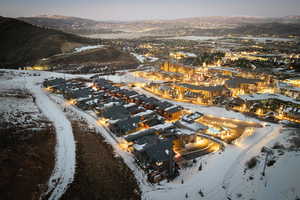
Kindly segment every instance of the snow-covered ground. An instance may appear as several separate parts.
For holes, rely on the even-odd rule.
[[[30,96],[23,98],[19,98],[11,96],[10,97],[6,96],[1,96],[0,99],[0,122],[1,124],[5,124],[7,128],[10,127],[14,128],[19,127],[23,129],[35,127],[40,127],[38,128],[46,127],[45,118],[39,111],[38,109],[33,102],[31,97]],[[7,92],[0,89],[0,93],[3,94]]]
[[[44,195],[49,195],[49,199],[56,200],[60,198],[64,193],[67,189],[69,184],[73,181],[75,170],[75,143],[72,130],[70,123],[60,108],[50,100],[39,84],[46,78],[52,75],[62,75],[46,72],[36,72],[32,71],[28,72],[16,71],[11,70],[0,78],[0,88],[8,90],[9,89],[15,89],[28,90],[36,99],[36,103],[39,108],[43,113],[53,124],[55,128],[57,141],[56,148],[55,167],[49,180],[48,185],[48,192]],[[33,76],[34,73],[38,76]]]
[[[287,157],[284,156],[278,159],[278,164],[270,168],[266,174],[266,178],[262,180],[256,177],[251,181],[247,180],[247,175],[243,174],[248,160],[255,156],[260,155],[261,148],[266,145],[269,146],[280,138],[281,125],[263,122],[257,119],[246,116],[238,112],[230,111],[220,107],[195,105],[188,103],[170,101],[173,103],[182,106],[191,110],[201,112],[207,115],[236,119],[261,123],[265,127],[256,129],[255,133],[248,137],[243,137],[234,145],[227,145],[224,152],[218,153],[210,154],[198,159],[197,163],[193,166],[180,170],[180,176],[170,183],[163,182],[159,185],[155,185],[152,190],[143,190],[144,194],[144,198],[156,200],[165,199],[183,199],[187,197],[190,199],[228,199],[257,199],[261,200],[268,199],[292,199],[299,196],[300,186],[299,176],[296,172],[300,162],[300,155],[294,152],[287,153]],[[136,82],[136,80],[127,73],[118,77],[109,77],[112,81]],[[255,176],[259,177],[262,170],[262,161],[251,173]],[[135,91],[151,96],[158,97],[140,88],[134,87]],[[197,170],[201,162],[203,166],[203,171]],[[201,198],[200,190],[205,195]],[[267,189],[264,185],[267,178]],[[284,164],[289,162],[289,166]],[[292,174],[288,174],[291,169]]]
[[[131,53],[140,63],[144,63],[145,61],[154,62],[158,60],[158,58],[154,57],[147,57],[143,55],[140,55],[135,53]]]
[[[116,140],[111,134],[108,129],[104,127],[100,124],[97,121],[97,120],[94,115],[88,113],[81,110],[74,106],[69,105],[67,108],[67,112],[71,112],[73,116],[77,116],[79,119],[84,120],[89,124],[90,128],[95,128],[99,134],[101,134],[105,139],[107,143],[111,144],[117,156],[121,156],[121,157],[127,165],[133,172],[139,184],[140,188],[142,192],[142,199],[152,199],[152,197],[147,193],[156,189],[154,185],[152,185],[148,182],[144,172],[136,165],[132,154],[129,153],[122,150],[118,144]],[[62,98],[55,95],[51,95],[51,97],[56,103],[61,105],[64,104],[64,100]]]
[[[102,48],[106,46],[104,45],[92,45],[90,46],[85,46],[77,48],[74,49],[74,50],[76,53],[84,51],[98,48]]]
[[[36,102],[39,107],[47,118],[52,121],[56,130],[56,136],[57,140],[56,149],[56,160],[55,167],[49,180],[48,185],[48,192],[46,192],[51,194],[48,200],[55,200],[60,198],[64,193],[67,189],[69,184],[73,182],[75,170],[75,143],[71,125],[69,120],[66,117],[63,111],[54,103],[49,99],[41,87],[33,82],[28,82],[27,86],[36,98]]]
[[[166,39],[183,40],[201,41],[210,40],[216,40],[224,38],[224,39],[227,37],[211,36],[182,36],[178,37],[174,37],[164,38]],[[281,41],[285,42],[292,41],[295,39],[288,38],[284,38],[266,37],[236,37],[234,38],[242,39],[255,40],[255,41],[264,43],[265,42],[268,40],[275,41]]]
[[[134,173],[142,192],[142,199],[153,200],[171,199],[175,200],[190,199],[254,199],[261,200],[270,199],[274,200],[289,199],[295,199],[300,190],[299,183],[300,178],[297,170],[300,163],[300,155],[296,152],[288,152],[283,156],[281,156],[273,167],[269,167],[263,180],[259,179],[260,173],[262,169],[262,164],[257,165],[254,169],[248,170],[244,175],[245,165],[246,161],[255,156],[260,155],[261,148],[266,145],[269,145],[280,138],[281,125],[262,122],[257,119],[251,118],[237,112],[229,111],[223,108],[215,107],[208,107],[179,102],[172,102],[191,110],[222,117],[258,122],[267,125],[257,129],[251,136],[242,138],[234,145],[227,145],[223,152],[216,152],[197,159],[197,162],[190,167],[184,168],[180,170],[180,176],[170,182],[164,181],[159,184],[151,185],[146,181],[146,177],[142,170],[137,167],[131,154],[123,151],[119,147],[116,141],[111,135],[107,129],[99,124],[94,116],[72,106],[68,107],[69,112],[72,112],[82,119],[86,120],[90,126],[95,127],[102,135],[113,147],[117,155],[121,157]],[[69,128],[65,129],[59,126],[69,127],[59,105],[52,103],[57,102],[61,105],[65,102],[59,97],[51,94],[49,99],[37,83],[50,76],[58,76],[62,78],[63,74],[59,74],[47,72],[39,72],[43,75],[39,77],[22,77],[4,81],[4,83],[13,87],[25,87],[31,90],[37,98],[37,102],[45,114],[56,126],[58,133],[65,133],[66,137],[58,139],[65,141],[67,146],[59,148],[73,148],[71,135]],[[118,82],[146,82],[146,80],[134,77],[129,73],[124,73],[121,75],[116,75],[105,77],[111,80]],[[60,175],[64,181],[55,191],[63,192],[68,181],[72,182],[71,174],[65,171]],[[135,87],[138,92],[156,96],[139,88]],[[249,175],[255,176],[253,180],[247,181]],[[73,170],[72,166],[67,165],[69,171]],[[202,164],[202,171],[198,170],[200,163]],[[69,179],[65,179],[65,175],[69,175]],[[66,151],[63,156],[67,156]],[[72,77],[70,74],[66,77]],[[64,162],[59,160],[60,164]],[[54,115],[57,119],[53,119]]]
[[[109,75],[102,77],[108,80],[112,81],[116,83],[122,83],[120,82],[129,83],[145,83],[149,82],[149,80],[144,78],[135,76],[131,73],[127,72],[124,72],[126,73],[121,75],[117,74],[113,75]]]
[[[181,36],[177,37],[173,37],[165,38],[166,39],[181,40],[188,40],[199,41],[212,40],[216,40],[221,38],[223,37],[209,36]]]

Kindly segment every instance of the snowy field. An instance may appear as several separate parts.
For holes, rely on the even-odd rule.
[[[198,41],[213,40],[221,39],[223,37],[209,36],[178,36],[180,37],[175,37],[163,38],[166,39],[181,40],[187,40]]]
[[[82,52],[88,50],[94,49],[101,48],[105,47],[105,45],[93,45],[89,46],[85,46],[77,48],[76,48],[73,50],[77,53]]]
[[[159,59],[155,57],[148,57],[134,53],[130,53],[141,63],[145,63],[146,61],[153,62],[157,61]]]
[[[210,36],[179,36],[181,37],[176,37],[164,38],[166,39],[181,40],[185,40],[200,41],[213,40],[226,39],[226,37]],[[279,41],[284,42],[293,41],[293,39],[288,38],[284,38],[266,37],[235,37],[233,38],[241,39],[254,40],[258,42],[264,43],[268,40],[273,41]]]
[[[65,116],[61,109],[49,99],[44,91],[39,84],[46,78],[48,78],[53,75],[62,77],[64,74],[57,74],[46,72],[36,72],[32,71],[28,72],[24,71],[18,71],[8,70],[4,75],[0,77],[0,90],[11,90],[15,89],[26,90],[34,96],[35,96],[37,105],[42,112],[53,124],[55,128],[56,132],[56,138],[57,142],[56,146],[56,150],[55,167],[49,180],[48,185],[48,192],[44,195],[48,195],[50,197],[47,199],[55,200],[59,199],[67,189],[69,184],[73,181],[75,170],[75,142],[73,136],[72,129],[70,123]]]
[[[33,102],[31,97],[22,98],[12,97],[3,96],[1,97],[0,98],[0,122],[1,124],[5,124],[7,128],[21,127],[24,129],[34,127],[40,127],[38,128],[46,127],[44,116],[42,115],[41,114]],[[0,93],[4,93],[6,92],[0,89]]]
[[[277,124],[265,123],[253,118],[247,117],[242,114],[217,107],[206,107],[187,103],[173,102],[186,108],[215,116],[258,122],[266,126],[256,129],[253,135],[241,138],[236,145],[227,145],[224,151],[216,152],[197,159],[195,163],[191,166],[180,170],[180,176],[171,182],[164,181],[159,184],[152,185],[147,182],[145,174],[137,167],[131,154],[121,150],[106,128],[99,125],[95,117],[71,105],[68,109],[81,118],[87,121],[89,125],[96,128],[113,147],[117,155],[121,157],[134,173],[142,192],[142,199],[149,200],[158,200],[171,199],[175,200],[190,199],[207,199],[211,200],[230,199],[252,199],[261,200],[270,199],[274,200],[291,199],[295,199],[300,196],[300,174],[297,172],[300,165],[300,155],[296,152],[287,152],[282,156],[278,156],[277,162],[272,166],[267,168],[266,175],[261,181],[259,177],[262,170],[262,161],[254,169],[248,170],[244,174],[245,164],[250,158],[261,155],[261,148],[266,145],[270,145],[279,140],[284,140],[281,135],[282,126]],[[75,165],[75,145],[71,127],[63,112],[61,106],[65,103],[60,97],[53,95],[47,96],[47,93],[38,85],[46,78],[52,76],[59,77],[63,77],[63,74],[44,72],[27,72],[23,75],[16,71],[10,71],[1,77],[0,87],[6,87],[14,89],[22,88],[26,88],[36,96],[38,105],[44,114],[54,123],[57,133],[58,146],[57,144],[56,166],[51,180],[58,180],[52,184],[49,182],[50,188],[54,188],[50,199],[58,199],[65,191],[69,184],[73,181]],[[117,82],[145,82],[147,81],[136,77],[126,72],[121,75],[106,76],[106,78]],[[143,90],[135,87],[138,92],[148,95],[153,95]],[[41,76],[31,76],[35,73],[39,73]],[[250,175],[254,177],[253,181],[248,179]],[[201,163],[203,167],[201,171],[198,170]],[[67,74],[67,78],[76,77]]]

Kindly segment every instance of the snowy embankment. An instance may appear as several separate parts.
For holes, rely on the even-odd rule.
[[[145,61],[154,62],[158,60],[159,60],[159,58],[153,57],[147,57],[143,55],[140,55],[135,53],[131,53],[134,57],[135,55],[135,57],[140,63],[144,63]]]
[[[77,53],[82,52],[88,50],[99,48],[102,48],[106,46],[104,45],[95,45],[91,46],[85,46],[77,48],[76,48],[73,50]]]
[[[147,200],[153,199],[152,198],[149,194],[149,192],[154,191],[156,190],[156,186],[152,185],[148,182],[144,172],[135,164],[134,158],[132,154],[125,151],[121,149],[118,143],[114,137],[112,137],[112,133],[105,127],[99,124],[94,116],[88,113],[83,111],[75,106],[69,105],[67,108],[67,112],[71,112],[73,116],[77,116],[80,120],[85,120],[89,125],[91,127],[95,128],[98,133],[102,135],[106,142],[110,144],[113,148],[117,156],[120,156],[128,167],[132,170],[139,184],[140,188],[142,192],[142,199]],[[51,95],[52,100],[56,102],[57,104],[62,105],[64,104],[64,100],[61,98],[55,95]]]
[[[28,90],[35,97],[37,105],[42,112],[53,124],[55,128],[56,133],[55,166],[53,170],[52,174],[48,182],[48,191],[43,195],[48,197],[48,199],[52,200],[56,200],[60,198],[64,193],[67,189],[69,185],[73,182],[75,170],[75,143],[73,135],[72,128],[70,123],[60,108],[56,104],[52,102],[43,90],[39,84],[46,78],[53,76],[58,77],[63,77],[63,74],[47,72],[37,71],[25,71],[9,70],[5,70],[6,74],[1,78],[0,84],[0,88],[7,89],[13,89]]]
[[[299,180],[300,176],[298,172],[300,164],[300,153],[297,151],[292,151],[281,149],[273,149],[273,155],[271,155],[271,160],[276,160],[275,164],[267,167],[265,172],[265,176],[262,176],[262,172],[264,167],[266,154],[257,152],[260,149],[254,148],[249,151],[256,151],[256,153],[249,153],[255,155],[258,160],[256,166],[245,171],[240,167],[236,166],[226,175],[227,179],[223,181],[226,186],[226,192],[227,196],[234,197],[234,194],[242,194],[244,199],[270,199],[274,200],[291,199],[298,199],[300,196],[300,184]],[[285,133],[287,129],[283,131],[275,130],[273,132],[273,137],[265,138],[260,142],[260,146],[255,146],[258,147],[264,145],[271,147],[276,143],[280,142],[282,144],[289,146],[289,136]],[[242,157],[239,164],[244,165],[251,157]]]
[[[52,102],[40,87],[40,86],[32,84],[28,84],[28,87],[36,99],[36,103],[46,117],[52,122],[56,130],[56,136],[57,140],[56,149],[56,158],[55,167],[50,178],[48,182],[48,190],[45,195],[49,195],[49,200],[56,200],[60,198],[64,193],[67,189],[69,185],[73,182],[75,170],[75,143],[71,125],[70,122],[60,108],[56,104]]]

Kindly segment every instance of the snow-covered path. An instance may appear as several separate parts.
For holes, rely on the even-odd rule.
[[[226,196],[232,196],[233,191],[232,188],[243,187],[245,187],[244,186],[240,184],[241,178],[240,176],[237,181],[233,181],[233,178],[237,175],[239,170],[242,171],[244,170],[244,166],[247,160],[259,154],[263,146],[267,145],[270,141],[278,136],[282,127],[279,125],[274,125],[269,127],[270,131],[269,130],[267,135],[260,137],[263,138],[255,141],[251,141],[250,145],[245,142],[244,146],[248,145],[248,147],[243,151],[236,160],[236,162],[231,165],[230,170],[228,170],[224,177],[223,182],[223,186],[225,186]],[[231,190],[231,192],[228,191]]]
[[[73,181],[74,177],[75,169],[75,143],[71,125],[69,121],[65,115],[59,107],[53,102],[49,98],[42,89],[41,87],[33,82],[27,82],[26,86],[32,93],[36,99],[36,103],[45,116],[52,122],[56,130],[56,136],[57,140],[56,149],[56,154],[55,167],[49,180],[48,185],[48,190],[45,195],[49,196],[48,200],[56,200],[60,198],[64,193],[67,189],[69,185]]]
[[[75,158],[76,152],[75,143],[71,125],[69,121],[65,116],[60,107],[50,100],[45,91],[41,88],[40,84],[44,79],[52,76],[59,77],[64,77],[65,75],[57,73],[36,71],[8,70],[4,70],[6,74],[0,78],[0,89],[5,90],[17,89],[24,90],[28,90],[36,99],[36,103],[41,111],[54,125],[56,132],[55,162],[55,166],[49,179],[48,184],[48,191],[43,196],[51,200],[57,200],[62,196],[74,179],[76,156]],[[68,77],[77,77],[70,75],[66,75]]]
[[[136,165],[132,154],[122,150],[119,146],[117,142],[112,136],[107,129],[97,122],[97,119],[91,115],[84,111],[83,111],[75,106],[71,105],[70,104],[67,108],[67,112],[70,112],[76,116],[80,118],[80,120],[85,120],[89,125],[91,127],[95,128],[98,133],[102,135],[106,142],[110,144],[113,148],[115,153],[116,153],[116,156],[120,156],[128,167],[132,170],[139,184],[139,186],[142,192],[142,199],[145,200],[151,200],[152,198],[150,194],[151,192],[156,190],[155,186],[150,184],[147,180],[147,177],[146,177],[144,172]],[[51,99],[59,104],[63,104],[64,100],[61,98],[55,95],[50,95]]]

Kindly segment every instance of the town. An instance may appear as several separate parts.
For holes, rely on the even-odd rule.
[[[152,67],[145,70],[132,72],[133,80],[135,75],[144,78],[149,81],[145,83],[134,82],[128,83],[116,83],[99,76],[94,76],[90,79],[76,79],[66,80],[61,78],[46,80],[43,84],[46,90],[54,93],[63,95],[67,105],[73,105],[88,112],[98,120],[100,126],[104,127],[119,144],[120,148],[133,154],[137,163],[146,173],[150,182],[158,182],[164,179],[172,179],[177,176],[181,167],[186,165],[196,158],[210,153],[224,150],[227,144],[238,144],[239,138],[250,136],[256,128],[262,128],[264,124],[208,115],[198,112],[194,112],[182,106],[172,103],[168,100],[179,102],[188,102],[193,104],[221,106],[269,121],[286,120],[292,122],[298,122],[299,101],[294,100],[299,94],[293,87],[286,82],[281,82],[270,75],[239,70],[228,67],[196,67],[166,62],[157,68]],[[141,90],[149,92],[159,97],[145,95]]]
[[[55,1],[42,2],[29,0],[24,4],[3,0],[0,7],[0,42],[0,199],[79,200],[83,199],[96,200],[197,200],[300,200],[300,28],[299,3],[294,0],[278,1],[271,0],[253,1],[196,1],[192,0],[180,1],[87,1],[79,0],[75,2]]]
[[[86,113],[97,121],[97,125],[111,138],[115,141],[119,149],[132,157],[136,166],[143,171],[149,183],[161,185],[164,181],[171,182],[185,176],[184,169],[197,167],[200,172],[204,167],[201,159],[214,154],[221,154],[228,148],[235,147],[242,150],[245,146],[244,141],[259,132],[266,131],[271,124],[279,124],[290,127],[297,127],[300,120],[300,100],[299,79],[295,72],[299,58],[298,50],[283,50],[283,46],[295,47],[297,43],[293,40],[266,40],[262,42],[251,39],[223,39],[198,41],[177,39],[159,40],[113,40],[102,45],[117,45],[116,49],[122,46],[121,51],[127,52],[137,59],[141,64],[135,69],[130,69],[125,70],[106,66],[99,71],[96,66],[91,66],[93,74],[85,78],[51,78],[44,80],[43,85],[45,92],[51,93],[64,101],[64,110],[74,107]],[[243,117],[236,118],[235,114],[221,115],[215,111],[211,114],[206,110],[200,111],[204,107],[211,109],[220,108],[232,113],[240,113]],[[26,70],[44,70],[44,66],[34,66]],[[276,48],[281,51],[270,55],[268,48]],[[261,151],[273,152],[269,147],[265,146]],[[88,65],[78,67],[90,69]],[[87,49],[98,48],[88,45]],[[265,163],[271,162],[266,159]]]

